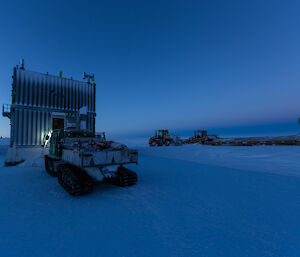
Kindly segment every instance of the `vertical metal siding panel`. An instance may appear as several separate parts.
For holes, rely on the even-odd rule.
[[[10,124],[11,124],[10,129],[10,146],[14,145],[13,144],[13,139],[15,138],[14,131],[14,124],[13,126],[15,117],[15,112],[13,109],[11,113]]]
[[[76,85],[73,83],[72,82],[73,86],[73,96],[72,96],[74,100],[73,103],[73,110],[76,110]]]
[[[37,93],[38,95],[37,85],[38,83],[37,82],[38,78],[36,76],[34,79],[34,83],[33,87],[34,91],[33,96],[33,106],[37,106],[37,97],[38,99]]]
[[[28,143],[28,133],[27,135],[28,131],[28,110],[25,109],[24,111],[24,115],[23,130],[23,145],[27,145]]]
[[[18,143],[16,144],[21,145],[22,143],[22,136],[23,138],[22,134],[22,130],[23,132],[22,128],[22,124],[23,120],[22,122],[23,114],[23,112],[20,108],[19,113],[18,128]]]
[[[63,88],[62,85],[61,81],[62,82],[60,78],[59,81],[59,108],[61,109],[65,108],[63,107],[62,94],[63,96],[62,92]]]
[[[29,83],[28,87],[29,85],[28,92],[28,102],[30,106],[32,106],[32,102],[33,102],[32,96],[34,88],[33,89],[34,77],[35,77],[33,73],[30,77]]]
[[[92,117],[90,114],[88,120],[89,126],[89,130],[92,131]]]
[[[75,110],[78,110],[78,89],[77,82],[74,82],[75,94]]]
[[[53,108],[56,108],[57,104],[57,83],[55,78],[51,78],[53,85]]]
[[[43,83],[45,95],[44,98],[44,106],[47,107],[48,107],[48,93],[49,95],[48,91],[47,82],[45,77],[44,76]]]
[[[20,97],[21,93],[20,90],[21,80],[19,72],[19,70],[16,70],[17,85],[17,104],[20,104]]]
[[[79,106],[78,102],[79,98],[78,86],[77,82],[73,83],[75,84],[75,93],[76,97],[75,100],[75,109],[78,110],[78,104]]]
[[[69,107],[69,110],[72,110],[73,104],[72,102],[73,100],[71,96],[72,96],[72,86],[67,79],[68,87],[69,88],[68,91]]]
[[[35,125],[36,129],[35,141],[34,144],[37,145],[38,143],[38,139],[40,131],[39,130],[39,111],[36,111]]]
[[[86,129],[89,130],[88,119],[88,114],[86,117]]]
[[[52,101],[51,97],[52,99],[52,90],[51,83],[49,77],[46,77],[48,89],[48,108],[51,108],[52,103],[51,99]]]
[[[80,82],[81,94],[81,107],[84,107],[85,105],[85,84],[81,83]]]
[[[72,102],[73,100],[71,96],[72,94],[72,86],[69,82],[69,80],[67,80],[69,91],[69,98],[68,96],[69,100],[69,109],[72,110],[73,104]]]
[[[55,78],[56,92],[55,98],[56,100],[56,108],[59,108],[59,79],[57,78]]]
[[[26,101],[27,105],[31,105],[31,99],[30,94],[31,90],[30,89],[32,82],[32,78],[30,72],[28,75],[27,73],[27,77],[26,90]]]
[[[30,95],[29,93],[30,99],[30,105],[33,106],[34,106],[34,95],[35,87],[34,89],[35,83],[35,77],[37,77],[33,74],[30,85]]]
[[[71,110],[74,110],[74,90],[73,86],[70,82],[69,80],[70,87],[71,91],[70,89],[70,98],[71,106]]]
[[[55,107],[56,109],[59,108],[59,87],[58,82],[59,84],[58,78],[55,77],[54,79],[55,83],[55,91],[56,89],[55,96]]]
[[[46,98],[45,100],[46,96],[45,98],[46,94],[46,90],[45,83],[44,84],[45,80],[44,75],[41,79],[41,83],[42,91],[43,92],[42,95],[42,106],[45,107],[46,105]]]
[[[23,83],[24,79],[23,81],[23,75],[20,71],[19,69],[20,81],[20,91],[19,100],[19,104],[23,104]]]
[[[51,77],[49,77],[49,79],[51,86],[51,104],[52,108],[55,108],[55,90],[56,90],[55,86],[55,82],[53,78]]]
[[[47,125],[48,131],[52,130],[51,124],[52,126],[51,121],[51,116],[49,112],[47,114]]]
[[[63,94],[63,109],[65,110],[67,107],[67,101],[66,94],[67,90],[66,86],[65,81],[66,80],[62,79]]]
[[[79,109],[82,108],[83,105],[82,100],[82,86],[80,82],[78,82],[79,90]]]
[[[45,106],[48,107],[49,107],[49,92],[50,94],[49,90],[47,78],[44,78],[45,93]]]
[[[92,87],[93,86],[89,85],[89,99],[90,97],[89,101],[90,107],[90,112],[92,112]]]
[[[42,92],[43,94],[42,89],[42,82],[41,78],[43,77],[39,76],[38,78],[39,84],[38,88],[39,86],[39,105],[41,108],[42,104]]]
[[[95,102],[96,98],[96,84],[94,84],[93,87],[93,112],[95,112],[96,104],[96,100]]]
[[[89,130],[88,127],[88,116],[86,116],[86,129]]]
[[[17,100],[19,105],[21,102],[21,78],[19,70],[17,70],[18,84],[18,95]]]
[[[92,103],[93,101],[92,108],[93,113],[95,110],[95,86],[92,85]]]
[[[68,90],[67,86],[66,81],[67,80],[63,79],[64,94],[64,108],[67,109],[68,109]]]
[[[79,110],[82,106],[82,88],[81,83],[78,82],[79,99],[78,108]]]
[[[14,104],[18,104],[19,102],[19,77],[17,71],[16,67],[15,69],[14,67],[14,78],[13,78],[15,86],[15,100]]]
[[[78,107],[77,105],[78,109],[78,111],[81,107],[81,90],[80,83],[78,82],[76,82],[78,89],[77,88],[78,94]]]
[[[67,81],[64,79],[65,91],[65,100],[66,108],[68,111],[69,107],[69,90]]]
[[[51,103],[52,105],[51,100],[51,90],[52,90],[50,82],[48,77],[46,77],[47,85],[48,90],[47,88],[48,93],[47,97],[48,105],[47,104],[48,108],[51,108]]]
[[[70,110],[70,98],[69,100],[70,90],[69,85],[67,80],[65,80],[66,92],[66,106],[67,110]]]
[[[49,120],[47,119],[49,119],[47,110],[45,113],[45,133],[48,134],[49,132]]]
[[[32,125],[32,144],[35,145],[36,143],[36,112],[38,111],[33,111],[32,114],[32,122],[33,120]]]
[[[74,89],[74,96],[73,94],[74,100],[74,110],[78,109],[77,108],[77,97],[76,99],[77,95],[77,91],[76,82],[75,84],[72,80],[72,82]]]
[[[28,113],[28,145],[32,145],[32,110],[29,110]]]
[[[40,141],[39,145],[42,145],[42,142],[44,138],[45,129],[44,125],[45,117],[44,119],[45,113],[43,110],[41,113],[41,128]]]
[[[59,81],[58,78],[54,78],[55,82],[56,93],[55,94],[55,108],[59,108],[59,83],[58,85]]]
[[[32,80],[31,82],[31,76],[29,75],[27,79],[27,86],[26,91],[27,95],[26,102],[27,100],[27,105],[31,105],[31,99],[30,94],[32,90],[31,89]]]
[[[47,119],[47,111],[45,111],[44,114],[44,135],[46,136],[48,134]],[[44,143],[43,141],[42,143]]]
[[[50,106],[53,108],[55,108],[56,104],[56,82],[54,78],[50,76],[49,77],[49,82],[51,86],[51,90],[50,92],[51,98],[50,96],[51,102]]]
[[[42,82],[41,80],[42,76],[38,76],[38,81],[39,95],[39,106],[42,107],[43,103],[42,98],[43,100],[43,93],[42,89],[43,90],[42,86]]]
[[[88,111],[90,111],[90,95],[89,97],[90,90],[90,86],[89,85],[85,86],[87,87],[87,103]]]
[[[21,70],[18,70],[19,78],[20,76],[19,91],[19,104],[23,104],[23,74],[19,71]]]
[[[86,85],[82,83],[81,87],[82,85],[82,106],[86,106]]]
[[[64,80],[60,79],[60,97],[61,109],[64,109],[64,90],[63,81]]]
[[[91,89],[91,94],[90,92],[91,96],[91,113],[93,110],[93,90],[92,85],[90,85]]]
[[[34,82],[34,106],[38,106],[39,102],[38,104],[38,97],[39,91],[38,87],[39,83],[39,75],[37,75],[36,77],[35,75]]]
[[[91,87],[92,86],[88,85],[88,108],[90,112],[91,110]]]
[[[14,140],[14,144],[17,145],[18,143],[19,134],[18,133],[19,125],[18,127],[19,123],[19,111],[16,107],[15,111],[15,115],[14,124],[13,123],[14,127],[14,134],[15,136],[13,140]]]
[[[28,103],[27,99],[28,97],[28,76],[25,75],[27,75],[25,72],[24,81],[24,105],[27,105]]]
[[[33,81],[33,83],[32,87],[33,85],[33,89],[32,98],[33,106],[37,106],[37,86],[38,76],[34,76]]]
[[[37,141],[37,145],[41,145],[41,141],[42,129],[42,125],[41,127],[42,123],[42,111],[38,111],[38,123],[39,131],[37,135],[38,135]]]
[[[84,88],[85,88],[85,106],[86,106],[88,111],[89,111],[88,104],[88,87],[86,84]]]
[[[61,81],[61,107],[64,111],[65,107],[65,103],[64,96],[65,91],[64,82],[62,78]]]
[[[44,119],[45,121],[44,116],[45,112],[43,110],[41,113],[41,128],[40,141],[39,145],[43,145],[42,144],[44,137],[44,132],[45,134],[44,129]]]
[[[37,138],[36,136],[36,143],[34,144],[38,145],[39,143],[41,131],[40,124],[40,111],[37,111],[36,114],[37,118],[36,116],[36,125],[37,129],[36,134]]]
[[[22,82],[21,86],[22,94],[21,104],[25,104],[25,87],[26,81],[24,72],[20,70],[20,72],[22,75]]]
[[[43,84],[43,76],[41,75],[39,75],[37,76],[39,80],[40,90],[40,96],[41,94],[40,99],[40,107],[44,107],[44,89],[45,91]]]

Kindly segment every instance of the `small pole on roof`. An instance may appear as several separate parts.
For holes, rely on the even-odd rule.
[[[24,69],[22,70],[26,69],[24,67],[24,58],[21,58],[20,61],[20,69]]]

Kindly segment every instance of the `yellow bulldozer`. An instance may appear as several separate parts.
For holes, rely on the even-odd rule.
[[[218,136],[214,135],[209,135],[206,130],[195,130],[194,132],[194,136],[190,137],[186,142],[188,144],[200,143],[205,144],[209,142],[216,140],[214,139],[219,139]]]
[[[166,145],[164,146],[177,145],[181,145],[183,144],[183,140],[181,139],[176,135],[170,135],[168,130],[156,130],[155,132],[155,136],[151,137],[149,140],[149,146],[153,147],[154,146],[161,146]]]

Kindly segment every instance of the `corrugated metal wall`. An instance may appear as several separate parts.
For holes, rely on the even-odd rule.
[[[88,110],[87,119],[87,129],[94,132],[95,128],[95,85],[87,83],[55,76],[30,71],[18,68],[14,68],[12,91],[11,122],[11,144],[19,146],[40,146],[44,137],[52,128],[52,113],[61,113],[67,115],[73,115],[79,112],[79,108],[86,106]]]

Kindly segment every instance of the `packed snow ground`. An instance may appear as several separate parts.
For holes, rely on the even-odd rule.
[[[104,183],[98,185],[92,194],[80,197],[71,197],[58,184],[56,179],[51,177],[43,170],[41,161],[29,160],[18,167],[0,167],[0,256],[227,256],[300,256],[300,178],[298,174],[300,147],[216,147],[194,146],[149,148],[135,141],[135,145],[140,150],[140,164],[131,168],[139,174],[139,181],[135,186],[128,188],[120,188]],[[0,161],[3,163],[6,146],[0,146]]]

